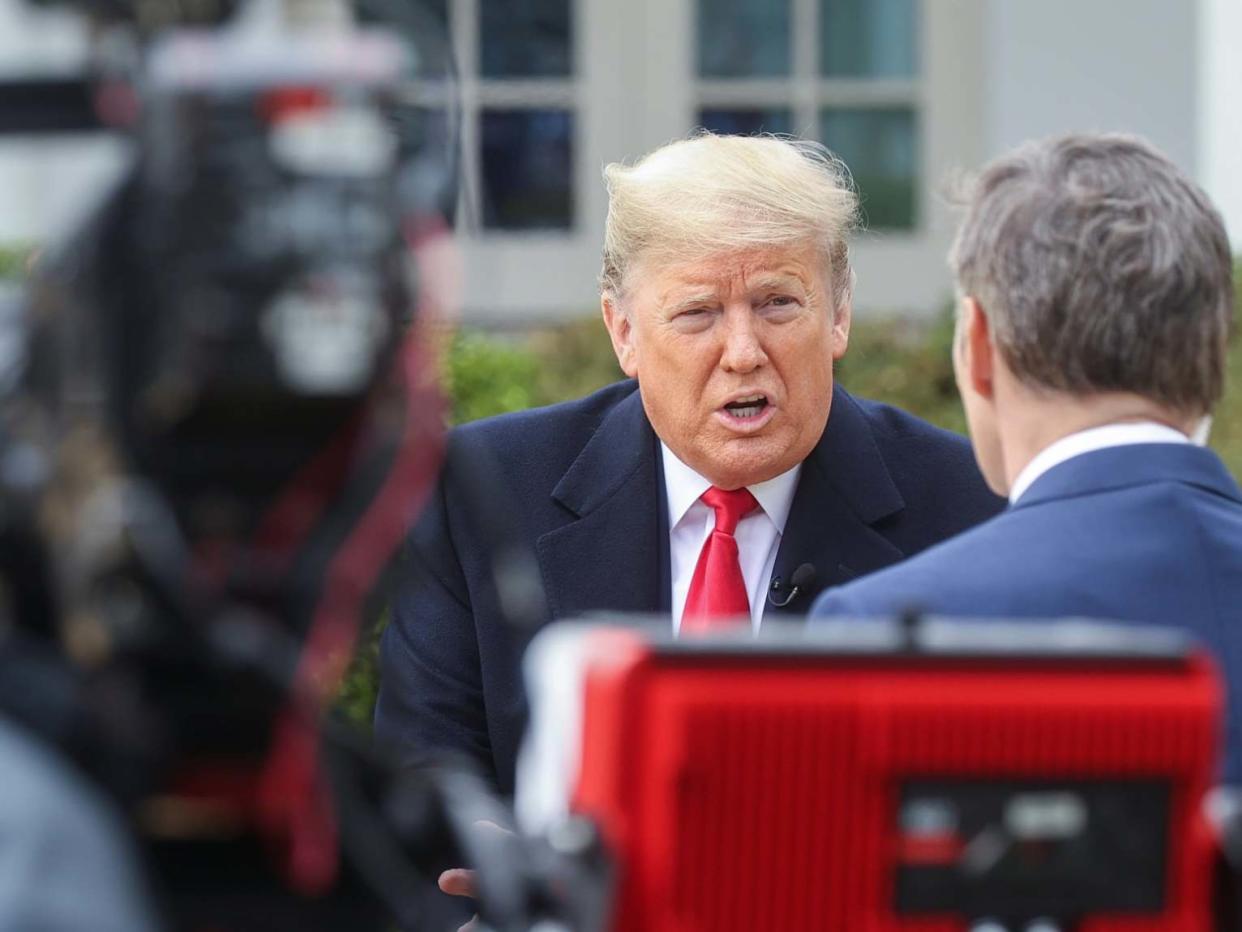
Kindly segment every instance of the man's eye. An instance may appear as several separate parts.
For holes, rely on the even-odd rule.
[[[789,295],[772,295],[766,299],[763,306],[769,308],[779,310],[797,308],[800,302],[796,297]]]
[[[688,323],[706,319],[710,313],[710,309],[706,307],[697,307],[682,310],[677,313],[675,319]]]
[[[673,326],[683,332],[700,332],[709,328],[713,319],[712,309],[707,307],[696,307],[678,311],[672,319]]]

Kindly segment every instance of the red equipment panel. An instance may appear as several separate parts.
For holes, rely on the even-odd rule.
[[[1042,896],[1050,882],[1022,891],[1021,873],[1043,878],[1039,858],[1060,857],[1082,876],[1107,869],[1130,888],[1100,894],[1111,907],[1069,917],[1078,932],[1200,932],[1209,928],[1210,833],[1201,815],[1201,800],[1215,773],[1220,695],[1214,668],[1206,656],[1132,660],[890,655],[847,656],[805,650],[784,655],[748,653],[735,645],[695,650],[656,646],[636,631],[604,630],[587,666],[581,768],[572,808],[597,820],[618,861],[617,932],[754,932],[758,930],[825,929],[858,932],[957,932],[968,926],[961,904],[918,907],[918,894],[897,889],[912,877],[958,876],[967,857],[987,859],[986,845],[953,812],[938,821],[935,805],[911,800],[931,787],[957,787],[971,799],[993,786],[1027,787],[1006,797],[1005,819],[1029,823],[1034,835],[1004,839],[1014,895]],[[1040,825],[1071,831],[1085,819],[1095,819],[1097,834],[1109,829],[1087,805],[1094,790],[1112,799],[1112,789],[1138,792],[1133,838],[1127,828],[1079,845],[1096,863],[1074,867],[1073,854],[1039,838]],[[1155,837],[1161,850],[1129,866],[1123,860]],[[1141,838],[1138,815],[1152,823]]]

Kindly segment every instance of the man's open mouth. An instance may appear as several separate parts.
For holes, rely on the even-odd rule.
[[[762,414],[769,404],[767,397],[761,394],[756,394],[739,398],[724,405],[724,410],[733,416],[742,419],[747,419],[757,417]]]

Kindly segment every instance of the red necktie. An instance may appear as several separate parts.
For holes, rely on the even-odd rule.
[[[727,627],[750,614],[749,599],[740,566],[737,543],[734,534],[740,519],[757,507],[757,501],[746,488],[727,491],[711,486],[700,499],[715,511],[715,527],[704,544],[689,589],[680,630],[684,633],[694,633]]]

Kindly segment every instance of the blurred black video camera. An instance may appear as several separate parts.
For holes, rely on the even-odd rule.
[[[427,246],[445,239],[455,198],[455,91],[444,26],[413,2],[321,0],[80,0],[70,6],[89,23],[91,54],[82,74],[12,80],[0,86],[0,135],[105,131],[127,139],[131,163],[85,224],[62,242],[38,244],[23,295],[0,313],[0,720],[32,733],[120,808],[153,881],[161,922],[173,928],[329,928],[386,921],[430,882],[425,854],[452,847],[434,774],[400,776],[330,717],[332,702],[378,581],[434,480],[442,450],[443,412],[420,330],[438,302]],[[81,848],[80,838],[50,839],[63,852]],[[105,903],[83,908],[106,928]]]
[[[133,169],[97,217],[65,248],[47,250],[33,314],[38,390],[69,403],[95,395],[138,470],[166,484],[183,507],[206,487],[245,492],[263,502],[337,430],[390,363],[415,304],[418,286],[410,253],[415,238],[433,233],[451,203],[454,155],[445,125],[453,118],[442,36],[422,41],[429,54],[394,30],[355,25],[337,4],[296,0],[283,4],[251,4],[285,11],[244,22],[236,3],[87,3],[88,10],[113,14],[98,25],[105,54],[81,88],[100,125],[128,132],[134,143]],[[414,82],[440,85],[444,106],[437,112],[408,102]],[[50,346],[38,344],[45,332],[59,328]]]

